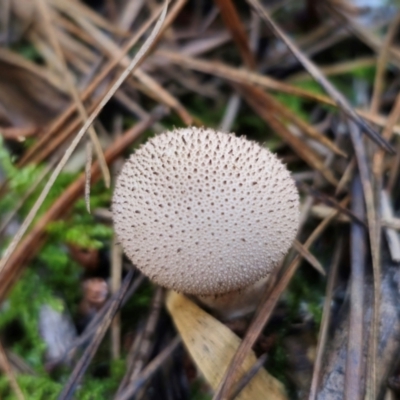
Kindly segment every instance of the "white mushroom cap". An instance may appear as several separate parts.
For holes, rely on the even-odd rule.
[[[125,164],[117,181],[112,206],[115,229],[124,250],[135,266],[157,283],[165,287],[188,294],[201,295],[223,294],[245,287],[270,274],[290,248],[297,232],[299,217],[299,196],[293,180],[285,166],[270,151],[251,141],[210,129],[190,127],[163,133],[151,139],[133,154]]]

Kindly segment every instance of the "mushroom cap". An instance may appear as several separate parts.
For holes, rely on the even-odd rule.
[[[124,165],[116,183],[112,207],[115,229],[126,254],[138,269],[162,286],[188,294],[201,295],[218,295],[238,290],[254,283],[270,274],[290,248],[297,232],[299,219],[299,196],[294,182],[285,166],[270,151],[256,143],[234,135],[203,128],[190,127],[166,132],[151,139],[131,156]]]

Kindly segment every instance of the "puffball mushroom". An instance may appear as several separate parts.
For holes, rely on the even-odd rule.
[[[285,166],[267,149],[254,142],[241,137],[204,128],[189,127],[163,133],[149,140],[131,156],[124,165],[116,183],[112,207],[115,229],[126,254],[135,266],[157,284],[176,291],[209,299],[216,296],[240,292],[270,275],[290,248],[297,232],[299,217],[299,196],[294,182]]]

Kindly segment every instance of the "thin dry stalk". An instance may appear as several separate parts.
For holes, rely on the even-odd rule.
[[[388,181],[386,185],[386,189],[389,193],[393,193],[395,186],[398,182],[398,178],[400,170],[400,143],[397,143],[396,147],[397,151],[397,153],[390,169]]]
[[[128,400],[134,396],[153,375],[159,369],[178,347],[181,343],[181,339],[177,336],[168,346],[153,359],[139,375],[135,381],[131,382],[128,386],[115,400]]]
[[[334,212],[334,208],[324,205],[316,205],[311,208],[311,214],[312,216],[317,218],[322,219],[329,215],[333,210]],[[336,220],[338,222],[348,223],[351,221],[348,217],[344,215],[340,215]]]
[[[63,0],[48,0],[49,3],[55,8],[66,14],[73,19],[74,16],[79,15],[83,16],[94,24],[114,34],[123,38],[127,37],[129,33],[125,31],[120,29],[118,25],[111,23],[101,16],[101,15],[90,8],[83,3],[79,2],[66,2]]]
[[[300,190],[310,195],[326,204],[326,205],[334,207],[338,211],[343,214],[347,216],[352,220],[366,226],[365,220],[362,220],[350,210],[343,205],[347,203],[348,199],[346,198],[340,202],[329,196],[313,188],[302,182],[300,184],[298,181],[297,185]],[[344,202],[345,199],[347,199],[345,203]]]
[[[376,143],[381,147],[390,153],[394,153],[394,150],[390,144],[386,141],[370,126],[361,118],[357,114],[353,109],[347,100],[326,78],[315,64],[307,57],[300,50],[294,43],[271,18],[264,8],[260,4],[257,0],[247,0],[261,17],[268,25],[277,37],[279,37],[287,46],[297,59],[313,77],[325,90],[334,100],[340,109],[364,132]]]
[[[326,273],[321,264],[310,251],[306,248],[297,240],[295,240],[293,244],[293,248],[315,269],[322,275],[326,277]]]
[[[98,348],[116,313],[120,307],[121,304],[133,279],[134,273],[131,269],[125,278],[120,290],[113,298],[111,306],[105,315],[100,326],[98,328],[91,342],[82,355],[81,359],[80,359],[70,377],[59,396],[57,400],[66,400],[71,399],[77,386],[90,363]]]
[[[53,204],[37,222],[12,255],[5,267],[0,273],[0,302],[3,301],[8,292],[20,275],[23,269],[27,264],[37,253],[40,249],[46,234],[46,227],[50,221],[61,218],[82,195],[85,183],[85,176],[81,175],[77,180],[73,182]],[[165,115],[165,109],[157,108],[148,118],[126,131],[124,135],[113,142],[112,146],[105,152],[106,159],[109,165],[132,143],[147,129],[156,121]],[[92,166],[92,183],[98,180],[101,175],[98,164],[95,162]]]
[[[239,95],[235,93],[235,94],[231,95],[227,103],[226,109],[224,115],[224,116],[219,126],[219,130],[223,132],[227,132],[231,131],[231,128],[238,113],[240,108],[241,100]]]
[[[164,88],[154,79],[140,68],[135,68],[132,72],[136,79],[145,86],[153,98],[176,111],[182,120],[188,125],[193,123],[193,118],[190,114],[177,98]],[[97,38],[98,48],[103,50],[106,56],[113,59],[118,57],[120,53],[120,49],[118,45],[104,33],[86,19],[75,15],[76,20],[88,33]],[[131,61],[129,57],[126,56],[119,60],[120,63],[123,68],[127,68],[127,67]],[[146,52],[150,52],[156,43],[155,39]],[[182,0],[174,5],[176,10],[178,4],[181,8],[184,4]],[[162,32],[161,30],[158,36],[161,36]]]
[[[335,102],[326,96],[314,93],[304,89],[280,81],[265,75],[242,69],[238,69],[217,61],[209,61],[191,57],[183,53],[179,53],[164,49],[158,49],[156,55],[173,63],[188,68],[212,75],[238,83],[258,85],[267,89],[290,94],[329,105],[335,106]]]
[[[389,217],[383,216],[382,222],[382,226],[388,227],[388,228],[396,230],[400,230],[400,218],[397,218],[392,215]]]
[[[25,400],[25,397],[17,381],[14,373],[11,366],[6,353],[1,342],[0,343],[0,367],[3,372],[9,381],[10,385],[16,396],[18,400]]]
[[[70,347],[57,359],[52,361],[51,367],[58,366],[66,360],[70,360],[75,353],[78,348],[87,344],[88,341],[92,339],[98,328],[112,305],[113,297],[112,297],[107,300],[107,302],[101,309],[94,317],[81,335],[73,341]],[[139,275],[134,281],[128,290],[122,301],[122,306],[125,305],[126,301],[131,298],[144,281],[144,275]]]
[[[16,234],[7,249],[3,257],[0,262],[0,276],[4,269],[5,265],[16,248],[22,237],[35,217],[39,209],[64,166],[79,143],[81,139],[105,105],[112,97],[124,81],[132,72],[146,54],[151,44],[157,36],[165,18],[167,10],[167,0],[166,2],[163,11],[155,27],[150,35],[129,65],[117,80],[111,89],[104,97],[98,106],[88,119],[76,136],[50,177],[45,187]]]
[[[362,377],[364,372],[363,353],[363,321],[365,312],[364,307],[364,290],[366,254],[365,236],[365,228],[353,222],[351,230],[351,263],[350,296],[349,329],[348,337],[345,378],[344,391],[344,398],[347,400],[361,400],[364,396],[364,390]],[[357,174],[353,179],[352,190],[352,208],[353,212],[358,214],[361,219],[365,219],[365,208],[363,194],[363,190],[360,178]]]
[[[86,143],[86,153],[85,174],[85,189],[84,194],[85,198],[85,202],[88,213],[90,213],[90,192],[91,172],[91,168],[93,156],[93,146],[92,142],[88,141]]]
[[[266,301],[262,305],[252,322],[244,339],[241,343],[230,364],[214,395],[213,400],[227,399],[230,389],[236,377],[237,368],[242,365],[243,361],[256,341],[262,330],[269,318],[281,295],[286,288],[293,277],[298,267],[300,258],[296,257],[295,259],[285,272],[283,276],[277,284]]]
[[[381,202],[383,189],[383,174],[385,153],[381,149],[377,149],[372,158],[372,170],[374,178],[374,188],[375,202],[377,209],[375,231],[375,241],[379,250],[381,247],[381,215],[380,211],[384,209]],[[389,141],[392,137],[393,133],[392,129],[398,120],[400,115],[400,95],[397,95],[396,100],[388,119],[388,123],[383,130],[382,137]],[[395,237],[396,233],[385,228],[386,237]],[[392,256],[394,255],[393,246],[390,247]],[[377,262],[380,263],[380,250],[379,252]],[[399,23],[400,21],[400,13],[399,15]]]
[[[130,369],[127,382],[127,386],[131,382],[135,381],[140,373],[143,369],[151,355],[151,351],[153,347],[153,341],[154,335],[156,331],[156,327],[159,320],[160,315],[164,298],[164,291],[160,286],[156,291],[156,292],[152,300],[148,319],[144,328],[143,338],[139,351],[136,355],[134,362]]]
[[[324,162],[319,155],[315,154],[311,148],[298,137],[292,134],[289,130],[280,120],[279,109],[275,107],[275,102],[271,96],[260,89],[256,87],[252,87],[248,85],[236,85],[237,89],[243,97],[262,119],[264,119],[273,129],[293,150],[307,164],[321,173],[327,181],[336,186],[338,182],[332,173],[331,170],[325,167]]]
[[[389,28],[384,41],[382,49],[379,52],[378,59],[376,63],[376,71],[374,83],[372,96],[370,104],[370,109],[371,113],[376,114],[379,112],[381,97],[383,91],[384,83],[384,76],[389,55],[389,49],[393,40],[395,34],[398,28],[400,21],[400,14],[399,12],[390,24]]]
[[[116,235],[114,237],[111,252],[111,283],[110,288],[111,294],[116,293],[120,289],[122,276],[122,262],[123,252],[121,247],[118,243]],[[121,327],[120,314],[118,313],[114,318],[111,325],[111,354],[113,359],[119,359],[121,354]]]
[[[220,9],[222,18],[224,22],[231,34],[236,44],[239,49],[242,59],[247,67],[250,69],[255,69],[256,63],[252,52],[249,46],[249,41],[247,36],[246,31],[240,19],[236,9],[234,5],[231,0],[214,0]]]
[[[326,76],[332,76],[352,73],[352,71],[362,68],[375,66],[377,62],[377,58],[375,57],[365,56],[367,57],[360,57],[354,60],[349,60],[341,61],[337,63],[326,65],[319,65],[321,72]],[[301,72],[291,75],[287,80],[287,82],[292,83],[300,82],[306,80],[306,81],[310,79],[310,75],[306,72]]]
[[[232,82],[259,86],[266,89],[289,94],[330,106],[337,107],[335,101],[324,95],[318,94],[272,78],[268,76],[249,71],[228,66],[221,62],[213,61],[209,61],[191,57],[183,53],[179,53],[163,49],[157,49],[156,56],[169,61],[175,64],[201,72],[213,75]],[[370,122],[381,127],[385,126],[387,122],[386,116],[380,115],[374,115],[367,111],[360,109],[355,109],[356,113]],[[396,134],[400,134],[400,126],[397,124],[394,130]]]
[[[274,99],[271,95],[267,94],[269,100],[273,105],[273,106],[282,116],[286,118],[299,128],[307,137],[316,141],[320,143],[333,152],[338,155],[343,157],[347,157],[347,154],[337,146],[329,139],[316,129],[316,128],[309,124],[298,116],[287,107],[278,101]]]
[[[119,26],[123,29],[129,30],[130,25],[131,27],[133,23],[136,19],[142,8],[144,4],[144,0],[138,0],[134,2],[126,2],[125,5],[122,9],[118,18],[118,26]]]
[[[102,82],[110,73],[115,67],[119,65],[120,61],[130,50],[137,42],[140,38],[156,19],[162,11],[162,7],[160,6],[159,12],[153,13],[143,24],[137,32],[122,49],[117,57],[112,59],[93,80],[81,95],[81,100],[82,102],[86,101],[93,92],[100,86]],[[45,134],[38,141],[36,145],[29,149],[18,164],[18,166],[23,166],[30,162],[36,161],[37,163],[38,157],[34,158],[35,153],[40,150],[49,142],[53,142],[50,138],[54,137],[55,133],[68,121],[76,110],[76,104],[74,103],[69,107],[54,121]],[[76,129],[81,119],[78,119],[74,128],[71,129],[67,136]],[[97,100],[92,107],[98,106]]]
[[[51,18],[46,1],[44,0],[36,0],[38,8],[43,17],[45,28],[47,31],[47,36],[55,52],[62,69],[60,72],[66,79],[68,87],[82,120],[86,122],[88,115],[84,106],[80,99],[80,96],[76,88],[71,74],[67,66],[63,51],[57,38],[57,34],[52,23]],[[88,131],[99,161],[100,166],[106,187],[109,188],[110,184],[110,173],[106,164],[103,151],[96,132],[93,126],[89,126]],[[89,192],[85,195],[89,198]],[[87,205],[88,209],[90,210],[90,205]],[[90,184],[87,189],[90,191]],[[86,204],[89,204],[88,200]]]
[[[391,257],[394,262],[400,262],[400,239],[398,233],[395,229],[400,227],[399,225],[400,219],[394,219],[394,211],[388,194],[385,190],[381,190],[381,199],[380,204],[382,217],[381,224],[384,228],[385,235],[386,237],[389,250]]]
[[[393,134],[393,128],[399,119],[400,115],[400,94],[398,94],[394,105],[388,118],[387,124],[384,128],[382,135],[388,142],[392,138]],[[375,178],[380,181],[382,180],[383,167],[385,154],[381,149],[376,149],[378,150],[374,153],[373,160],[373,171]]]
[[[318,340],[311,384],[309,396],[309,400],[315,400],[316,398],[323,361],[323,357],[328,337],[328,332],[331,310],[331,304],[333,296],[333,291],[336,280],[337,273],[343,250],[344,239],[340,238],[336,245],[333,255],[332,262],[329,271],[328,279],[321,323]]]
[[[57,27],[62,28],[71,35],[77,37],[83,42],[85,42],[90,45],[94,47],[96,43],[91,36],[87,34],[70,20],[63,15],[56,12],[52,16]]]
[[[233,400],[236,399],[245,388],[264,365],[267,360],[268,356],[268,353],[264,353],[263,355],[258,358],[256,362],[253,366],[239,381],[236,385],[235,389],[232,392],[232,394],[229,400]]]
[[[294,275],[301,261],[301,256],[296,256],[285,271],[283,275],[279,280],[270,293],[266,293],[265,297],[261,301],[255,316],[252,321],[245,336],[232,360],[221,381],[219,386],[214,395],[213,400],[227,399],[233,383],[236,377],[236,369],[240,366],[259,336],[270,317],[279,299],[283,292],[287,287]],[[338,213],[336,213],[324,219],[315,229],[304,244],[304,247],[308,249],[319,236],[329,225]]]
[[[369,348],[370,354],[370,371],[369,378],[372,398],[375,398],[376,376],[377,340],[379,319],[380,287],[381,276],[380,267],[380,240],[377,234],[380,220],[379,212],[376,208],[372,183],[371,178],[371,172],[366,152],[359,127],[355,125],[352,121],[348,121],[349,129],[355,152],[365,200],[371,251],[374,282],[374,292],[373,315],[370,340],[371,344]]]
[[[344,21],[346,29],[363,42],[370,47],[377,53],[384,47],[384,43],[380,37],[375,34],[372,29],[366,28],[359,23],[353,18],[344,13],[338,8],[328,6],[327,9],[332,12],[335,17],[342,22]],[[390,62],[394,64],[399,68],[400,62],[400,51],[394,46],[388,46],[388,53],[390,60]]]
[[[2,12],[0,18],[0,24],[2,27],[2,31],[0,31],[0,38],[3,43],[7,45],[8,45],[9,39],[9,26],[11,11],[11,0],[5,0],[3,1]]]
[[[128,353],[126,359],[126,371],[124,376],[120,382],[118,389],[116,393],[116,398],[124,390],[126,386],[129,381],[130,372],[140,350],[141,344],[144,339],[144,335],[145,331],[142,322],[138,322],[138,327],[135,332],[135,337],[131,345]]]
[[[335,195],[336,197],[343,193],[346,189],[348,185],[352,178],[356,164],[356,160],[353,156],[351,160],[348,164],[341,178],[340,179],[339,183],[336,188]]]

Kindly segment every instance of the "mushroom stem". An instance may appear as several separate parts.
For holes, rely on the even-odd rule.
[[[216,316],[220,319],[226,321],[247,316],[254,313],[262,297],[271,285],[270,276],[267,276],[254,284],[240,290],[221,295],[198,296],[194,298],[203,306],[207,308]]]

